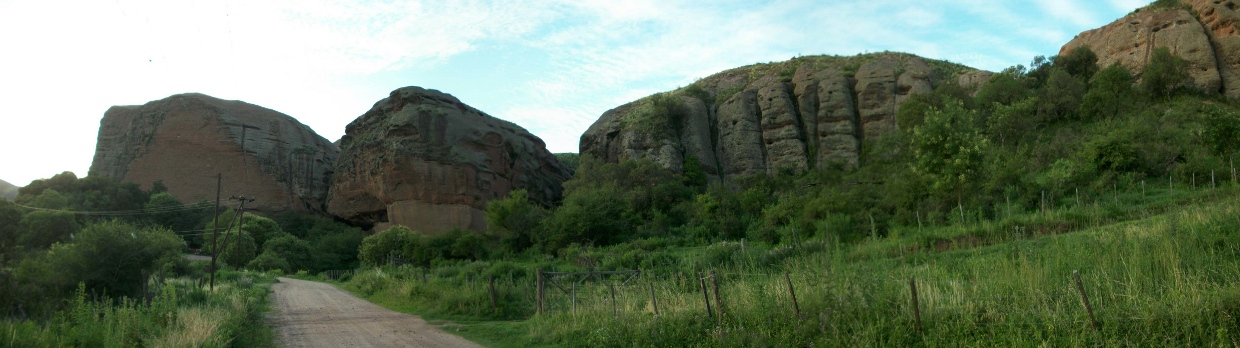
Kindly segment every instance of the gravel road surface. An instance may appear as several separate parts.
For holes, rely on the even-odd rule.
[[[267,320],[276,332],[278,345],[282,347],[482,347],[458,336],[449,334],[418,317],[389,310],[356,297],[329,284],[278,277],[279,282],[273,285],[272,305],[274,313],[268,314]]]

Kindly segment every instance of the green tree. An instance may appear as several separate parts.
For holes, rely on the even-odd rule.
[[[149,200],[143,208],[149,215],[149,219],[153,222],[159,225],[164,226],[175,231],[187,231],[192,230],[197,223],[200,212],[195,210],[186,210],[185,206],[176,198],[167,192],[162,192],[151,195]]]
[[[44,254],[24,260],[18,272],[18,281],[33,284],[42,289],[61,294],[67,293],[81,281],[88,289],[111,295],[137,296],[142,288],[141,270],[145,270],[150,274],[161,268],[163,264],[180,260],[180,253],[185,244],[170,230],[158,227],[139,228],[130,224],[114,220],[96,223],[85,227],[72,242],[57,245]]]
[[[1209,148],[1210,152],[1216,155],[1230,156],[1233,155],[1237,144],[1240,144],[1240,112],[1230,109],[1215,105],[1207,105],[1202,111],[1204,118],[1204,128],[1202,133],[1203,143]]]
[[[1175,89],[1191,81],[1191,77],[1188,72],[1188,62],[1179,56],[1173,55],[1167,47],[1159,47],[1154,50],[1141,77],[1140,87],[1142,92],[1152,98],[1162,98],[1168,100]]]
[[[1138,98],[1138,93],[1134,87],[1135,79],[1128,69],[1116,63],[1102,70],[1096,75],[1088,92],[1084,95],[1080,110],[1081,117],[1089,120],[1112,119],[1122,114],[1135,111]]]
[[[260,250],[265,250],[264,246],[267,241],[287,235],[274,220],[255,214],[244,214],[243,222],[241,227],[243,231],[250,235],[254,240],[256,247]]]
[[[69,240],[70,236],[77,232],[79,228],[75,215],[69,212],[39,210],[28,213],[22,218],[19,228],[19,237],[18,244],[30,249],[45,249],[55,243]]]
[[[1005,70],[992,76],[986,83],[982,84],[974,98],[975,104],[982,108],[989,110],[996,104],[1005,105],[1009,105],[1013,103],[1027,98],[1033,95],[1032,90],[1027,87],[1025,82],[1026,78],[1023,74],[1023,67],[1017,66]],[[904,105],[901,109],[903,112]]]
[[[300,270],[317,271],[314,266],[313,251],[309,243],[286,233],[285,235],[268,240],[263,246],[264,254],[270,252],[278,256],[282,259],[286,260],[288,268],[281,269],[289,274]]]
[[[418,243],[419,235],[415,232],[403,226],[395,226],[373,235],[364,238],[359,249],[358,256],[360,261],[367,265],[377,266],[385,264],[389,255],[395,253],[403,255],[409,245]]]
[[[277,270],[288,273],[291,268],[288,262],[276,253],[271,251],[265,251],[247,264],[246,267],[247,269],[264,271]]]
[[[7,199],[0,198],[0,255],[2,255],[16,245],[19,237],[19,229],[23,216],[22,209]]]
[[[548,214],[546,210],[531,201],[526,190],[521,189],[510,192],[508,197],[502,199],[489,201],[486,213],[487,232],[501,242],[509,251],[519,251],[541,242],[542,224]]]
[[[245,232],[241,232],[241,240],[238,240],[237,229],[229,230],[228,238],[223,233],[219,239],[219,261],[234,268],[240,269],[254,259],[254,255],[258,255],[258,246],[254,244],[254,238]]]
[[[626,193],[613,186],[606,186],[578,190],[565,198],[564,205],[557,209],[546,222],[548,239],[545,243],[545,251],[557,250],[572,243],[599,245],[607,245],[632,235],[636,223],[629,205],[623,198]]]
[[[958,204],[962,204],[963,195],[967,187],[973,184],[979,173],[988,141],[974,126],[975,112],[966,110],[961,103],[952,103],[942,110],[935,110],[927,114],[925,125],[915,128],[910,143],[914,154],[913,171],[931,178],[932,188],[942,193],[954,194]]]
[[[69,198],[54,189],[48,189],[43,191],[30,202],[31,206],[48,209],[61,210],[68,208],[69,204]]]
[[[1053,61],[1053,66],[1057,68],[1061,68],[1070,75],[1086,81],[1090,80],[1099,70],[1097,63],[1097,55],[1087,46],[1079,46],[1067,55],[1056,57]]]
[[[1001,146],[1018,144],[1020,140],[1034,133],[1036,122],[1037,98],[1032,97],[1006,105],[996,103],[988,120],[988,127],[991,138],[997,140]]]
[[[1063,69],[1053,68],[1046,83],[1042,88],[1039,95],[1038,113],[1041,119],[1052,122],[1070,118],[1079,109],[1083,96],[1086,92],[1087,87],[1083,81],[1071,75]]]

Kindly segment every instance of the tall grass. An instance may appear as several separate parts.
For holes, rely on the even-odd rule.
[[[774,247],[725,242],[701,247],[660,247],[644,254],[672,253],[676,262],[656,262],[638,280],[616,288],[615,314],[609,288],[599,281],[584,282],[577,290],[577,301],[548,284],[546,313],[534,316],[534,277],[500,278],[501,310],[491,309],[484,281],[469,281],[470,267],[484,275],[487,263],[443,265],[430,271],[438,276],[423,284],[414,269],[387,268],[358,273],[346,286],[381,303],[433,317],[518,321],[483,324],[492,332],[474,332],[481,337],[518,332],[521,337],[498,341],[498,345],[626,346],[1129,346],[1240,346],[1240,201],[1231,189],[1201,192],[1179,189],[1175,192],[1120,193],[1107,200],[1062,205],[1046,212],[1020,212],[992,220],[940,227],[896,227],[888,237],[849,244],[821,240]],[[715,270],[723,304],[722,316],[712,293],[708,296],[716,316],[707,315],[700,282],[711,288],[711,278],[699,279],[699,272]],[[566,256],[556,260],[531,260],[515,263],[521,268],[575,269]],[[1072,275],[1078,271],[1101,330],[1094,330]],[[916,328],[909,279],[916,281],[922,330]],[[802,315],[795,315],[783,273],[789,273]],[[603,253],[628,256],[631,247],[619,246]],[[660,315],[656,318],[649,288],[653,287]]]
[[[262,313],[267,303],[268,285],[255,286],[252,277],[232,275],[236,280],[219,283],[213,295],[189,279],[170,279],[161,284],[155,284],[157,293],[147,304],[138,299],[123,298],[117,299],[104,298],[96,300],[81,287],[69,301],[67,308],[54,314],[48,322],[22,321],[0,321],[0,346],[13,347],[208,347],[259,347],[272,346],[272,335],[262,321]]]

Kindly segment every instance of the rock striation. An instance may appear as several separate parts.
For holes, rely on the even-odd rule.
[[[115,106],[106,111],[101,121],[96,150],[89,174],[103,176],[119,181],[136,183],[148,189],[154,181],[163,181],[170,193],[186,203],[216,199],[216,174],[223,176],[222,196],[242,195],[256,199],[249,207],[268,212],[295,211],[322,212],[329,188],[328,184],[339,149],[291,116],[240,101],[223,100],[202,94],[191,93],[177,95],[138,106]]]
[[[376,229],[383,229],[385,225],[399,224],[420,232],[432,234],[455,228],[466,228],[478,231],[485,230],[485,207],[490,200],[506,197],[511,190],[526,189],[533,200],[545,205],[553,204],[561,199],[562,183],[571,177],[570,172],[546,147],[544,142],[517,125],[490,116],[465,104],[448,94],[416,87],[406,87],[395,90],[347,126],[345,135],[340,141],[341,153],[336,165],[327,206],[331,214],[358,224],[376,225]]]
[[[900,129],[896,117],[900,104],[915,94],[930,92],[940,81],[978,84],[988,76],[963,66],[897,53],[881,53],[849,57],[826,56],[797,58],[786,62],[748,66],[719,73],[676,91],[649,97],[620,106],[604,113],[581,137],[580,152],[608,162],[617,162],[624,159],[648,159],[679,172],[687,160],[696,160],[712,180],[727,180],[734,177],[787,170],[795,171],[830,167],[853,168],[859,167],[862,143]],[[675,106],[668,107],[668,97]]]
[[[1081,33],[1061,48],[1060,54],[1064,55],[1081,46],[1089,46],[1099,57],[1098,64],[1103,67],[1116,63],[1125,66],[1139,78],[1155,48],[1166,47],[1173,53],[1188,61],[1193,87],[1208,93],[1220,93],[1233,98],[1240,98],[1240,14],[1237,0],[1182,0],[1183,7],[1160,9],[1140,9],[1106,26]]]

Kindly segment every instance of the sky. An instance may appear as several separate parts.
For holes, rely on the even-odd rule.
[[[190,91],[258,105],[293,116],[331,142],[342,137],[346,125],[398,87],[416,86],[443,91],[490,115],[516,123],[544,140],[552,152],[577,152],[579,137],[604,111],[650,94],[674,89],[720,71],[748,64],[781,61],[801,55],[848,55],[889,50],[942,59],[992,71],[1030,62],[1037,55],[1052,56],[1077,33],[1105,25],[1150,2],[1143,0],[783,0],[767,1],[591,0],[495,1],[140,0],[52,1],[0,0],[0,179],[19,186],[69,170],[84,178],[93,158],[100,118],[111,105],[136,105]]]

